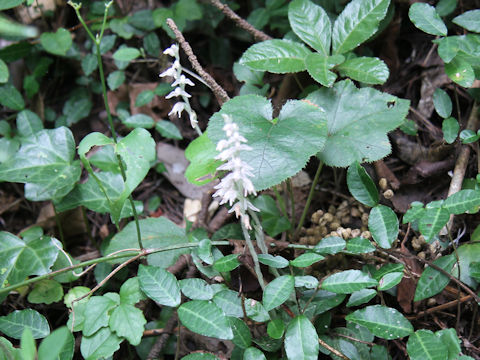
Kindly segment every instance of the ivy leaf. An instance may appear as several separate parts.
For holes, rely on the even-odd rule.
[[[38,359],[47,360],[70,360],[73,358],[75,341],[74,336],[66,326],[61,327],[56,329],[42,341],[38,349]]]
[[[19,150],[14,157],[0,165],[0,181],[18,182],[27,183],[26,188],[26,197],[33,201],[37,201],[53,199],[60,199],[72,190],[76,182],[80,178],[81,170],[78,160],[73,160],[75,153],[75,142],[71,131],[65,127],[48,130],[42,130],[30,136],[23,141]]]
[[[318,336],[315,328],[309,319],[304,315],[300,315],[295,318],[288,324],[285,336],[285,340],[284,345],[288,360],[314,360],[318,359],[319,347]]]
[[[294,0],[289,4],[288,11],[288,16],[291,28],[296,35],[315,50],[317,50],[320,55],[327,56],[330,54],[331,37],[331,23],[327,14],[323,8],[308,0]]]
[[[51,32],[44,32],[40,37],[40,42],[44,49],[51,54],[64,56],[72,45],[72,41],[70,33],[67,29],[59,28],[55,33]]]
[[[233,117],[233,121],[238,125],[240,134],[247,139],[249,145],[253,150],[241,152],[240,158],[252,167],[254,176],[252,181],[256,190],[259,191],[280,183],[287,178],[294,175],[304,167],[308,159],[314,154],[323,149],[325,143],[326,131],[325,113],[318,107],[303,101],[292,100],[287,102],[281,110],[278,118],[272,119],[272,105],[267,99],[254,95],[237,96],[224,104],[221,110],[211,117],[207,132],[212,142],[216,144],[226,136],[222,129],[225,124],[221,114],[227,114]]]
[[[40,303],[49,304],[59,301],[63,298],[64,293],[61,284],[54,280],[46,279],[38,282],[34,284],[32,291],[28,295],[28,302],[35,304],[42,304]]]
[[[302,44],[287,40],[274,39],[261,42],[253,45],[246,50],[240,59],[239,63],[247,66],[254,70],[267,71],[274,73],[293,73],[305,70],[304,58],[311,52]]]
[[[389,76],[389,70],[386,64],[380,59],[373,57],[360,57],[347,60],[338,66],[338,70],[342,76],[349,77],[357,81],[369,84],[382,84],[386,82]]]
[[[115,334],[108,327],[104,327],[98,331],[93,335],[89,337],[85,336],[82,337],[80,348],[82,356],[87,360],[94,360],[103,358],[107,358],[113,355],[114,352],[118,350],[123,339],[119,337]]]
[[[144,327],[147,322],[141,310],[130,304],[119,304],[113,311],[110,317],[109,326],[118,336],[126,338],[130,344],[135,346],[139,344],[143,336]]]
[[[18,113],[16,121],[18,133],[21,137],[29,137],[41,130],[43,130],[43,124],[41,120],[38,115],[33,112],[29,110],[24,110]]]
[[[396,339],[409,335],[414,331],[413,327],[411,324],[398,310],[380,305],[372,305],[356,311],[346,316],[346,320],[365,327],[374,335],[380,338],[389,340]]]
[[[173,274],[159,267],[153,266],[148,266],[140,264],[138,272],[138,276],[140,287],[147,296],[158,303],[166,306],[175,307],[179,305],[181,301],[180,287],[177,280]]]
[[[326,112],[328,124],[328,137],[324,148],[317,156],[326,164],[330,166],[345,167],[356,161],[360,163],[379,160],[390,153],[391,147],[386,134],[402,124],[409,109],[409,101],[378,91],[372,88],[365,88],[357,89],[351,80],[339,81],[331,88],[323,88],[310,94],[306,99],[322,107]]]
[[[342,55],[329,56],[325,56],[321,54],[317,53],[312,53],[305,58],[305,62],[306,68],[310,76],[315,80],[324,86],[331,87],[335,81],[337,77],[335,73],[329,70],[345,60]]]
[[[356,162],[349,166],[347,173],[347,182],[348,188],[353,197],[358,201],[365,205],[372,207],[377,206],[379,199],[378,191],[373,181],[363,167],[357,162]]]
[[[45,338],[50,332],[50,327],[45,317],[35,310],[31,309],[27,309],[23,310],[16,310],[6,316],[0,316],[0,331],[7,336],[16,339],[21,339],[24,329],[29,328],[34,339]]]
[[[480,9],[475,9],[477,10],[473,10],[467,11],[451,20],[453,23],[473,32],[480,33]]]
[[[378,205],[372,209],[369,215],[368,222],[368,227],[371,233],[373,238],[377,244],[381,247],[386,249],[390,248],[393,243],[397,238],[399,230],[399,224],[398,219],[396,215],[391,208],[383,205]]]
[[[338,54],[345,53],[357,47],[362,43],[369,39],[377,30],[380,22],[386,15],[390,0],[353,0],[343,10],[334,23],[332,33],[332,47],[333,53]]]
[[[448,349],[445,343],[431,331],[425,329],[421,329],[410,335],[407,344],[407,352],[411,360],[422,360],[427,359],[436,360],[447,359]]]
[[[227,317],[224,314],[220,308],[212,302],[201,300],[192,300],[181,305],[178,309],[178,315],[182,324],[190,330],[201,335],[222,339],[229,340],[233,339],[233,333]]]
[[[85,320],[83,324],[83,335],[87,336],[91,336],[100,329],[104,327],[108,326],[110,315],[110,311],[115,308],[119,303],[107,296],[94,296],[89,299],[84,312]]]
[[[346,270],[331,275],[326,278],[322,283],[321,288],[325,290],[339,294],[347,294],[352,293],[359,290],[370,287],[377,286],[378,282],[374,279],[373,279],[368,275],[359,270]]]
[[[263,294],[263,298],[262,303],[266,310],[269,311],[282,304],[290,297],[290,295],[294,290],[294,277],[290,275],[284,275],[277,278],[271,282],[266,286]]]
[[[431,267],[426,267],[419,279],[416,289],[415,294],[414,301],[419,301],[433,296],[437,294],[443,290],[450,280],[446,275],[435,269]],[[451,254],[449,255],[440,257],[433,262],[434,265],[438,266],[447,272],[451,273],[455,264],[456,264],[456,260],[455,255]]]
[[[441,36],[446,36],[448,31],[446,26],[436,11],[434,7],[428,4],[424,3],[415,3],[411,5],[408,15],[410,19],[416,27],[425,32],[432,35]]]

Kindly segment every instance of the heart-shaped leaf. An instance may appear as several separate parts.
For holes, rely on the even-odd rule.
[[[44,32],[40,37],[40,42],[46,51],[52,54],[64,56],[70,48],[72,44],[71,36],[69,31],[63,28],[59,28],[55,33],[49,32]]]

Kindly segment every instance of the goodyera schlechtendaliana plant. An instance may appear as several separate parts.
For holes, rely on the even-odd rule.
[[[254,247],[249,235],[248,230],[252,229],[249,215],[247,214],[248,210],[259,211],[248,199],[248,194],[256,195],[256,191],[250,178],[254,176],[252,172],[253,168],[241,159],[239,155],[243,151],[249,151],[253,149],[245,143],[248,141],[239,133],[239,128],[230,115],[222,114],[225,124],[223,128],[227,138],[219,141],[216,148],[220,153],[214,159],[228,161],[216,169],[230,172],[223,178],[220,183],[214,187],[217,191],[212,196],[221,198],[220,205],[228,203],[231,207],[230,212],[235,212],[236,216],[241,218],[241,224],[243,233],[253,259],[259,283],[263,289],[265,287],[257,255]]]
[[[180,96],[183,101],[175,103],[168,115],[176,114],[180,118],[182,113],[184,110],[188,113],[191,126],[196,130],[199,135],[203,134],[198,126],[197,113],[190,107],[189,99],[191,96],[185,89],[186,85],[190,86],[194,86],[194,83],[182,73],[183,68],[180,63],[179,48],[178,44],[172,44],[170,47],[164,50],[163,54],[168,55],[175,58],[175,59],[171,66],[159,75],[160,77],[164,77],[168,76],[173,77],[174,81],[170,85],[176,88],[164,97],[167,99]]]

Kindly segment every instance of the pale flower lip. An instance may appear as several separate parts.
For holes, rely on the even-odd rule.
[[[170,112],[168,114],[169,116],[173,114],[177,114],[178,117],[180,117],[182,112],[184,111],[185,107],[185,103],[183,102],[177,102],[172,108]]]
[[[174,90],[164,97],[167,99],[171,99],[170,98],[179,96],[184,97],[190,98],[192,96],[185,91],[179,87],[176,87]]]
[[[179,48],[177,44],[172,44],[171,46],[163,51],[163,54],[168,55],[173,57],[177,57],[179,53]]]

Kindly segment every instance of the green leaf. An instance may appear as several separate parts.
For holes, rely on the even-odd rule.
[[[471,271],[472,269],[471,264],[479,261],[480,257],[480,243],[472,243],[470,244],[465,244],[459,247],[457,251],[459,259],[460,273],[460,280],[472,288],[476,288],[478,284],[472,277]]]
[[[392,288],[400,283],[403,277],[403,272],[392,272],[383,276],[379,281],[378,290],[383,291],[385,291]]]
[[[271,282],[266,286],[263,294],[263,298],[262,303],[266,310],[269,311],[279,306],[285,302],[290,296],[294,290],[294,277],[290,275],[282,275]]]
[[[270,320],[270,318],[269,314],[265,308],[263,307],[262,303],[253,299],[245,299],[244,302],[246,312],[248,317],[253,320],[257,322],[265,322],[269,320]]]
[[[341,251],[345,248],[346,243],[344,239],[340,237],[336,236],[330,236],[325,238],[324,238],[313,248],[313,252],[314,251],[321,254],[335,254]]]
[[[115,60],[129,62],[139,57],[141,53],[138,49],[130,47],[122,47],[114,52],[113,57]]]
[[[312,296],[311,305],[314,310],[314,315],[322,314],[331,309],[336,307],[343,302],[346,296],[345,294],[338,294],[323,290],[308,290],[303,293],[302,301],[311,301],[309,300]]]
[[[378,282],[374,279],[373,279],[368,275],[359,270],[348,270],[335,273],[327,277],[322,283],[321,288],[328,291],[340,294],[347,294],[352,293],[359,290],[370,287],[377,286]]]
[[[465,61],[460,59],[455,58],[450,62],[445,64],[445,72],[451,80],[463,87],[471,87],[475,79],[475,75],[474,71],[472,67],[469,63]]]
[[[442,342],[440,338],[436,336],[433,332],[429,330],[421,329],[410,335],[407,344],[407,351],[409,356],[411,360],[443,360],[447,359],[448,349],[446,345]]]
[[[0,286],[3,287],[16,284],[22,281],[27,277],[33,275],[43,275],[49,272],[57,257],[61,244],[56,239],[46,236],[42,236],[35,238],[21,239],[7,232],[0,232]]]
[[[228,272],[235,269],[236,268],[241,264],[238,260],[238,258],[239,254],[231,254],[218,259],[213,265],[214,269],[220,272]]]
[[[465,129],[460,132],[459,137],[463,145],[464,144],[469,144],[477,141],[480,137],[480,135],[475,132],[474,131],[469,129]]]
[[[311,53],[304,45],[292,41],[286,40],[273,39],[261,42],[253,45],[246,50],[240,59],[239,63],[247,66],[254,70],[267,71],[274,73],[290,73],[299,72],[305,70],[304,58]]]
[[[281,339],[285,331],[285,325],[283,319],[279,318],[276,318],[268,322],[267,328],[267,332],[270,337],[274,339]]]
[[[89,53],[82,59],[81,66],[84,73],[87,76],[91,75],[98,67],[98,60],[96,55]]]
[[[435,108],[435,109],[440,116],[444,118],[448,118],[451,114],[452,110],[452,102],[448,94],[443,90],[439,88],[436,88],[433,95],[433,100]]]
[[[122,121],[123,124],[130,128],[136,128],[138,127],[148,129],[152,128],[155,126],[155,122],[151,116],[143,114],[135,114]]]
[[[165,306],[176,307],[181,303],[181,298],[180,287],[174,275],[166,270],[156,266],[150,266],[140,264],[138,272],[138,276],[140,287],[147,296],[158,303]]]
[[[21,337],[20,346],[20,350],[21,356],[23,360],[35,360],[36,356],[36,344],[34,339],[33,338],[31,330],[27,327],[26,327],[23,332]]]
[[[289,263],[288,260],[281,256],[274,256],[270,254],[259,254],[258,257],[259,262],[265,265],[276,268],[283,268],[287,267]]]
[[[233,333],[227,317],[224,314],[221,309],[217,307],[214,303],[202,300],[192,300],[181,305],[178,309],[178,315],[182,324],[190,330],[201,335],[222,339],[229,340],[233,339]]]
[[[107,82],[109,89],[113,91],[117,89],[124,83],[125,79],[125,75],[124,71],[118,70],[109,74],[107,78]]]
[[[192,184],[200,186],[210,182],[215,178],[212,174],[215,174],[217,168],[222,162],[214,158],[218,155],[215,144],[211,141],[206,132],[203,133],[203,134],[191,142],[187,147],[185,151],[185,156],[190,163],[185,172],[186,179]]]
[[[292,29],[295,34],[306,43],[314,49],[317,50],[320,55],[327,56],[330,54],[331,37],[331,23],[328,15],[323,8],[308,0],[294,0],[289,4],[288,11],[288,18]]]
[[[34,113],[29,110],[24,110],[18,113],[16,121],[18,133],[21,137],[28,137],[33,135],[39,131],[43,129],[43,124],[41,120],[38,115]]]
[[[433,296],[441,292],[449,282],[450,280],[446,275],[435,269],[431,267],[426,267],[423,272],[417,284],[415,294],[414,301],[419,301]],[[451,274],[456,263],[456,259],[454,255],[450,253],[450,255],[440,257],[433,262],[433,264],[441,268],[447,272]]]
[[[11,84],[8,83],[0,86],[0,104],[10,109],[15,111],[19,111],[25,108],[25,103],[22,96],[18,90]]]
[[[66,326],[62,326],[55,330],[43,340],[38,349],[38,358],[44,360],[70,360],[73,358],[75,341],[74,336]]]
[[[153,90],[144,90],[138,94],[135,100],[135,107],[140,107],[145,105],[151,102],[155,96],[155,94]]]
[[[393,243],[397,238],[399,230],[399,224],[398,219],[396,215],[392,209],[386,206],[382,205],[378,205],[372,209],[369,215],[368,224],[369,231],[371,232],[373,238],[377,244],[381,247],[386,249],[390,248]]]
[[[317,278],[310,275],[307,275],[303,276],[295,276],[295,286],[296,288],[300,287],[304,287],[308,289],[316,289],[318,286],[319,282]]]
[[[129,304],[119,304],[113,311],[110,317],[109,326],[118,336],[126,338],[130,344],[135,346],[139,344],[142,338],[145,324],[147,323],[142,311],[134,306]]]
[[[404,266],[403,264],[393,263],[389,263],[380,267],[378,270],[374,271],[372,275],[375,280],[380,281],[386,274],[393,273],[403,272],[404,270]]]
[[[347,251],[352,253],[355,254],[367,253],[375,251],[375,247],[370,243],[370,240],[362,237],[357,237],[351,239],[347,241],[346,248]]]
[[[329,70],[345,60],[342,55],[329,56],[325,56],[321,54],[317,53],[310,53],[305,59],[305,63],[306,69],[311,77],[322,85],[327,87],[331,87],[335,81],[337,77],[335,73]]]
[[[66,117],[66,122],[68,126],[72,125],[85,118],[89,115],[93,105],[92,102],[87,94],[79,94],[81,93],[72,95],[66,102],[63,107],[63,113]]]
[[[134,305],[140,301],[147,298],[141,289],[139,282],[138,277],[133,277],[124,282],[120,288],[119,294],[120,298],[120,302],[123,304],[127,304]]]
[[[467,11],[460,15],[455,17],[452,21],[453,23],[473,32],[480,33],[480,9],[475,9],[477,10],[473,10]]]
[[[102,328],[108,326],[111,310],[115,308],[119,303],[106,296],[92,296],[89,300],[86,306],[84,314],[85,320],[83,326],[83,335],[88,336],[92,335]]]
[[[347,173],[347,182],[348,188],[353,197],[358,201],[365,205],[372,207],[377,206],[379,199],[378,191],[373,181],[370,177],[366,171],[358,162],[354,162],[353,164],[349,166]]]
[[[243,356],[243,360],[266,360],[266,358],[262,351],[254,347],[250,347],[246,349]]]
[[[323,108],[326,112],[328,124],[328,136],[324,149],[317,156],[326,164],[330,166],[345,167],[356,161],[361,163],[379,160],[390,153],[391,147],[386,134],[402,124],[409,108],[409,102],[371,88],[357,89],[350,80],[337,82],[332,88],[323,88],[310,94],[306,99]]]
[[[68,51],[72,45],[72,41],[71,36],[69,31],[63,28],[59,28],[56,32],[44,32],[40,37],[40,42],[44,49],[48,52],[55,55],[65,56]]]
[[[208,300],[212,299],[214,295],[214,291],[211,287],[205,280],[197,278],[190,278],[184,279],[179,281],[180,287],[184,295],[193,300]]]
[[[253,205],[258,208],[261,212],[261,224],[264,230],[270,236],[274,237],[283,232],[291,228],[291,223],[286,217],[282,215],[278,209],[274,199],[270,196],[266,195],[261,195],[252,200]]]
[[[396,309],[380,305],[372,305],[356,311],[346,316],[346,320],[365,327],[374,335],[380,338],[389,340],[396,339],[409,335],[414,331],[413,327],[409,321]]]
[[[158,37],[155,32],[150,32],[150,33],[146,35],[143,39],[143,46],[147,54],[157,57],[159,56],[160,48],[160,41]]]
[[[386,64],[378,58],[374,57],[358,57],[347,60],[338,66],[338,70],[342,76],[349,77],[357,81],[367,84],[382,84],[386,82],[389,76],[389,70]]]
[[[451,214],[456,214],[456,215],[465,213],[474,209],[480,205],[480,190],[475,190],[468,189],[464,190],[461,190],[449,196],[444,202],[442,206],[444,208]]]
[[[460,127],[457,120],[453,117],[449,117],[449,118],[444,119],[442,123],[442,130],[444,139],[448,144],[452,144],[456,139],[457,138]]]
[[[437,4],[436,5],[436,12],[437,12],[439,16],[444,17],[450,15],[455,9],[457,5],[457,0],[439,0]]]
[[[324,257],[314,252],[307,252],[290,261],[290,265],[301,268],[310,266],[311,265],[315,263],[324,259]]]
[[[49,325],[45,317],[33,309],[27,309],[23,310],[17,310],[12,312],[6,316],[0,316],[0,331],[7,336],[16,339],[21,339],[24,328],[29,328],[31,331],[34,339],[45,338],[50,332]]]
[[[319,347],[318,336],[314,326],[305,315],[300,315],[295,318],[288,324],[285,336],[285,343],[284,343],[286,355],[289,360],[314,360],[318,359]]]
[[[114,352],[120,348],[120,344],[123,340],[112,332],[108,327],[106,327],[101,329],[92,336],[89,337],[85,336],[82,337],[80,348],[82,356],[87,360],[95,360],[112,356]]]
[[[25,1],[23,0],[4,0],[0,5],[0,10],[7,10],[15,7],[20,5]]]
[[[369,39],[377,30],[380,22],[385,16],[390,2],[389,0],[352,0],[345,8],[333,24],[332,37],[332,47],[333,53],[338,54],[345,53],[357,47],[362,43]]]
[[[54,280],[45,279],[38,282],[34,284],[32,291],[28,295],[28,302],[35,304],[42,304],[40,303],[49,304],[62,300],[64,294],[63,289],[60,283]]]
[[[174,124],[169,121],[163,120],[158,120],[155,124],[155,129],[164,137],[170,139],[180,140],[183,139],[182,135],[178,129]]]
[[[209,265],[213,264],[214,260],[214,258],[212,252],[212,248],[210,239],[207,238],[200,241],[198,248],[197,247],[196,253],[200,259],[204,262]]]
[[[368,302],[374,297],[376,296],[377,292],[375,289],[362,289],[351,293],[350,297],[346,305],[348,307],[352,307],[361,305]]]
[[[185,356],[180,359],[182,360],[220,360],[220,359],[212,354],[208,353],[200,352],[196,352]]]
[[[207,132],[211,140],[216,143],[225,138],[225,134],[223,130],[224,122],[221,114],[227,114],[233,117],[233,121],[238,125],[240,134],[246,138],[252,150],[248,151],[242,151],[239,156],[254,169],[252,181],[257,192],[277,184],[301,170],[311,156],[322,149],[325,143],[326,129],[325,114],[322,109],[304,101],[291,100],[286,103],[281,110],[278,118],[272,119],[272,106],[269,100],[255,95],[236,96],[224,104],[221,111],[213,115],[210,120]]]
[[[432,35],[443,36],[447,36],[447,28],[446,26],[436,11],[434,7],[426,3],[415,3],[410,6],[409,12],[409,17],[416,27],[425,32]]]
[[[462,350],[460,344],[461,343],[457,335],[456,330],[452,328],[444,329],[435,332],[435,335],[440,339],[442,343],[446,345],[448,350],[448,354],[447,359],[451,360],[456,359]]]
[[[5,62],[1,59],[0,60],[0,83],[2,83],[2,84],[7,82],[9,78],[9,72],[8,67]]]
[[[449,219],[450,215],[446,208],[440,207],[434,208],[427,208],[423,214],[419,221],[419,229],[421,233],[424,237],[426,242],[430,242],[447,223]]]
[[[230,317],[229,322],[233,332],[233,336],[232,342],[237,346],[243,349],[248,348],[251,344],[252,340],[250,331],[247,325],[243,321],[239,319],[234,317]]]
[[[218,292],[213,296],[213,301],[223,312],[227,316],[236,317],[240,317],[244,316],[241,301],[241,297],[239,297],[237,292],[230,290],[226,289]]]

